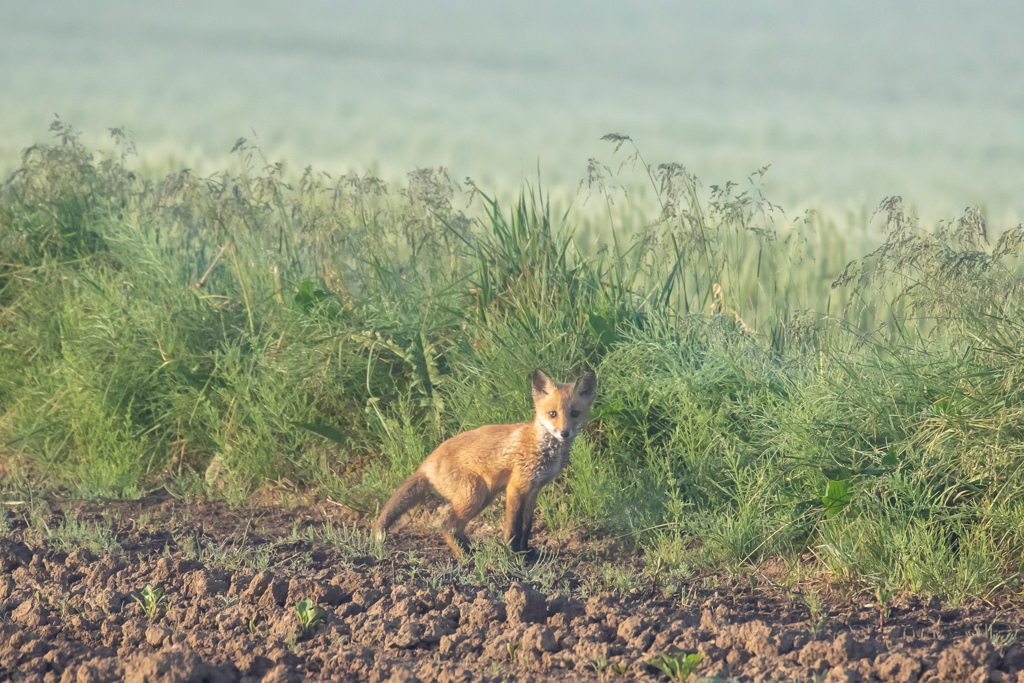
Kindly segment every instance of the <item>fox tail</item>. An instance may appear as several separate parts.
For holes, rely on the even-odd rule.
[[[430,482],[422,472],[416,472],[405,481],[393,494],[383,508],[373,527],[373,534],[376,539],[382,540],[387,529],[391,527],[395,521],[411,508],[422,501],[430,489]]]

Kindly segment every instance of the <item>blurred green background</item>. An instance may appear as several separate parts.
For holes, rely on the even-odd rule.
[[[1024,124],[1024,43],[1018,39],[1024,8],[1019,2],[878,2],[845,3],[761,2],[466,2],[181,2],[165,5],[121,0],[96,0],[78,3],[1,3],[0,14],[0,171],[13,171],[22,148],[47,139],[46,127],[55,114],[82,131],[89,145],[107,145],[106,127],[123,126],[137,139],[145,164],[157,170],[219,169],[236,138],[256,132],[271,160],[337,172],[374,170],[391,180],[417,167],[448,166],[456,179],[469,175],[489,188],[512,187],[540,168],[547,183],[574,190],[590,157],[605,154],[598,137],[614,131],[634,136],[652,162],[681,161],[708,184],[740,179],[768,163],[767,194],[791,212],[811,207],[844,215],[896,193],[934,219],[957,214],[967,205],[980,205],[1000,224],[1024,214]]]

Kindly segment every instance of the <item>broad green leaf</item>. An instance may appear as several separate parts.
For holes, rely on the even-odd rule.
[[[838,514],[850,503],[851,495],[848,489],[848,482],[841,480],[829,480],[827,486],[826,492],[822,499],[827,515],[827,518],[831,519]]]

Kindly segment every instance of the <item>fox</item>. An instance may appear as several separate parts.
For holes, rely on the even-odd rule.
[[[504,490],[506,497],[503,535],[513,552],[532,554],[529,543],[534,521],[534,510],[540,489],[556,479],[569,462],[572,444],[589,419],[597,388],[596,374],[588,370],[574,382],[561,384],[553,382],[539,367],[531,376],[531,388],[535,412],[533,422],[499,425],[487,425],[461,433],[441,443],[394,492],[383,508],[373,527],[374,538],[383,542],[387,531],[403,514],[422,501],[432,489],[447,501],[449,507],[442,529],[444,540],[458,558],[469,550],[469,540],[465,533],[466,525],[480,513]]]

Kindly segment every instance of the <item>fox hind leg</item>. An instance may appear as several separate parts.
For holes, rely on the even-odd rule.
[[[482,511],[490,501],[487,488],[482,480],[476,480],[469,485],[465,497],[461,496],[457,499],[449,499],[450,508],[443,527],[443,537],[456,556],[461,558],[464,552],[468,552],[470,547],[469,540],[465,533],[465,529],[468,523]]]
[[[469,540],[464,531],[465,527],[468,520],[463,520],[453,507],[449,513],[444,525],[443,532],[443,536],[446,542],[456,556],[460,559],[470,548]]]

